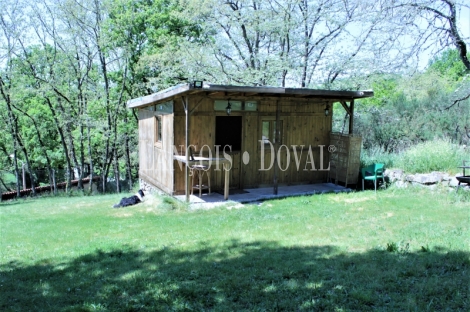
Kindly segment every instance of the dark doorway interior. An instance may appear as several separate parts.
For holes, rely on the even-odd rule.
[[[242,135],[242,116],[216,116],[216,129],[215,144],[221,146],[221,150],[226,145],[232,145],[232,151],[241,151]]]

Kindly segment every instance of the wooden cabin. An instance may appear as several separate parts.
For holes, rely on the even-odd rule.
[[[278,185],[293,185],[325,182],[328,178],[330,133],[332,129],[332,103],[340,102],[349,115],[350,134],[353,126],[354,99],[374,96],[372,91],[339,91],[269,87],[256,87],[217,85],[200,82],[196,82],[176,86],[147,96],[128,101],[128,108],[138,109],[139,125],[139,175],[141,180],[171,195],[186,195],[187,200],[192,187],[188,168],[194,155],[214,160],[221,159],[230,160],[230,164],[211,163],[210,172],[212,190],[223,189],[228,184],[230,189],[243,189],[272,186],[275,193]]]

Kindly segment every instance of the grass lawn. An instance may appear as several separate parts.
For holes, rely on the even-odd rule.
[[[119,209],[110,208],[122,195],[75,197],[38,198],[0,203],[0,311],[200,311],[204,310],[223,311],[470,311],[470,257],[470,200],[442,190],[432,191],[421,189],[398,190],[390,189],[384,191],[320,195],[269,201],[260,204],[192,211],[172,203],[166,198],[148,196],[147,201],[137,206]]]

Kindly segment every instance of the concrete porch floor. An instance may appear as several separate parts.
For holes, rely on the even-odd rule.
[[[248,189],[244,189],[245,193],[229,195],[228,201],[224,200],[223,195],[215,192],[210,193],[212,194],[203,193],[201,197],[194,195],[190,195],[190,204],[192,208],[203,208],[207,206],[214,206],[223,205],[229,203],[240,203],[242,204],[278,198],[283,198],[293,196],[300,196],[317,194],[345,192],[350,192],[351,188],[346,188],[342,186],[331,183],[321,183],[317,184],[312,184],[289,186],[278,186],[278,195],[273,195],[273,187]],[[181,201],[185,201],[185,195],[179,195],[174,197]]]

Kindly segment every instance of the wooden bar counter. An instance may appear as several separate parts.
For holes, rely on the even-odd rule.
[[[228,159],[224,158],[213,158],[194,156],[188,162],[185,155],[174,155],[174,159],[185,164],[185,165],[189,167],[195,165],[199,165],[212,166],[216,164],[222,164],[224,172],[224,199],[227,200],[229,195],[229,179],[230,175],[231,163]],[[185,195],[188,196],[188,194]]]

